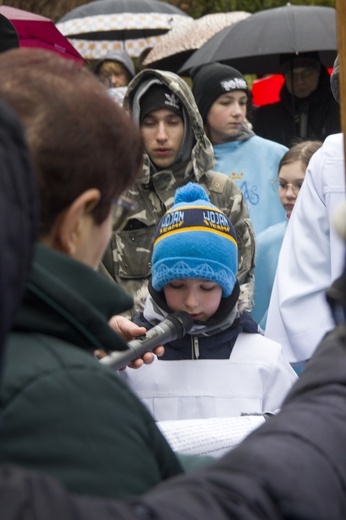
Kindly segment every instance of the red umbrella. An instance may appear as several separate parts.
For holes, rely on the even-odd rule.
[[[45,49],[53,51],[67,58],[72,59],[81,64],[86,64],[85,60],[66,38],[61,33],[50,19],[24,10],[14,8],[9,6],[0,5],[0,29],[4,28],[3,34],[6,32],[6,38],[11,33],[9,22],[13,27],[19,41],[19,47],[32,47]],[[5,50],[2,44],[0,49]],[[11,44],[10,47],[14,47],[18,46]],[[13,39],[13,32],[10,38]]]

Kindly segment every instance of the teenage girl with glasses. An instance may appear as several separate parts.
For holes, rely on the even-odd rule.
[[[272,183],[273,187],[277,192],[282,205],[286,212],[286,220],[270,227],[258,234],[256,242],[255,294],[254,297],[254,306],[252,312],[252,317],[260,326],[264,330],[266,325],[267,313],[281,246],[287,225],[304,179],[306,170],[311,157],[323,143],[319,141],[304,141],[292,146],[285,154],[280,161],[278,171],[278,177]]]

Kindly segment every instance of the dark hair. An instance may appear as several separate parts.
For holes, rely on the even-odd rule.
[[[302,141],[295,144],[287,151],[281,159],[278,168],[278,173],[283,166],[291,163],[297,161],[301,161],[304,166],[304,169],[306,169],[310,160],[312,156],[322,145],[322,141],[313,140],[308,141]]]
[[[58,215],[65,209],[82,193],[88,189],[95,188],[101,192],[101,200],[92,211],[96,224],[102,223],[108,215],[112,199],[118,196],[132,184],[139,173],[142,161],[142,147],[140,135],[128,114],[112,100],[105,88],[91,72],[68,59],[62,58],[50,51],[20,48],[0,54],[0,98],[4,99],[17,113],[22,123],[38,180],[41,203],[40,236],[49,233]]]

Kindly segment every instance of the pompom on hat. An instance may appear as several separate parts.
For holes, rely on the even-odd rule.
[[[230,66],[215,62],[192,68],[190,74],[193,81],[192,90],[194,96],[200,113],[204,122],[206,121],[207,115],[212,105],[218,97],[229,92],[237,90],[245,91],[249,99],[251,97],[248,85],[243,75],[236,69]]]
[[[173,207],[163,216],[156,230],[152,259],[152,286],[157,291],[161,291],[167,284],[176,279],[189,278],[203,279],[218,283],[222,288],[223,297],[230,296],[237,281],[236,276],[238,265],[238,252],[235,231],[229,219],[216,207],[211,203],[207,194],[201,186],[189,182],[187,185],[177,190]]]

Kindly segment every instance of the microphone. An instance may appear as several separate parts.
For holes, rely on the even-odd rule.
[[[184,311],[180,311],[169,315],[162,321],[154,327],[147,331],[145,335],[131,341],[127,344],[129,348],[123,351],[114,351],[111,354],[100,359],[100,362],[117,370],[127,365],[135,359],[140,357],[146,352],[151,351],[158,346],[183,337],[193,327],[193,321],[190,315]]]

